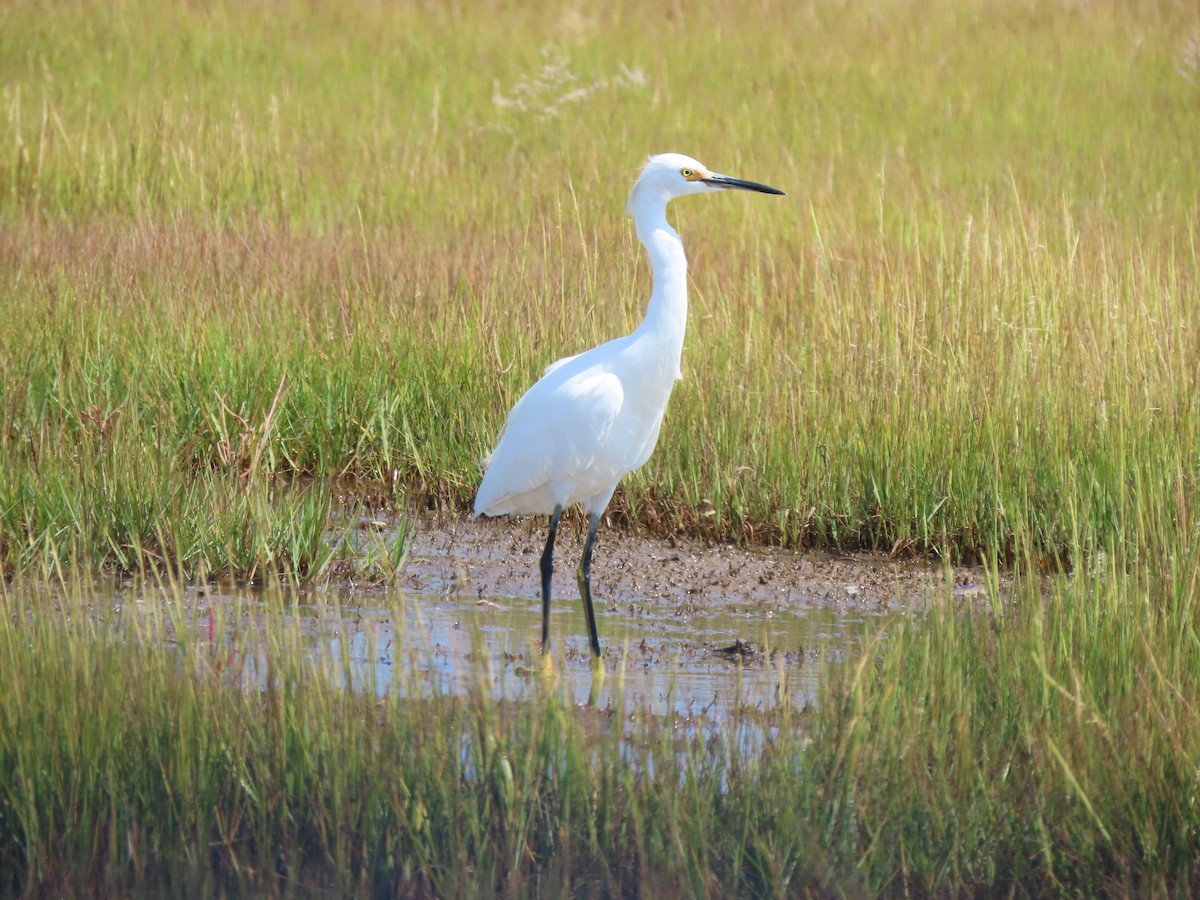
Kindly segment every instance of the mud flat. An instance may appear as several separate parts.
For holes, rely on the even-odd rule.
[[[863,641],[885,631],[890,617],[951,597],[957,600],[986,595],[982,569],[948,569],[937,563],[894,560],[880,554],[833,555],[717,545],[607,530],[598,539],[592,575],[606,670],[625,677],[607,679],[598,698],[605,704],[620,689],[625,703],[686,714],[747,704],[766,707],[783,698],[801,705],[813,701],[821,671],[853,654]],[[433,517],[420,520],[412,530],[409,558],[392,586],[339,586],[343,607],[375,611],[379,633],[371,639],[362,631],[347,644],[358,665],[368,665],[367,645],[387,645],[386,667],[403,655],[446,688],[477,676],[481,664],[504,692],[521,694],[523,676],[537,667],[540,656],[540,578],[537,568],[545,536],[542,520],[491,520]],[[573,574],[584,539],[582,522],[570,522],[559,530],[552,625],[552,649],[567,688],[582,702],[592,686],[585,627]],[[377,675],[376,686],[386,687],[390,679]]]

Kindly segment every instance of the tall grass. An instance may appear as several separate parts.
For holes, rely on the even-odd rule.
[[[0,153],[0,268],[3,471],[10,482],[58,455],[66,468],[93,465],[74,451],[108,417],[131,465],[164,453],[180,468],[232,465],[247,436],[261,472],[385,480],[432,499],[467,502],[505,410],[546,362],[633,327],[648,289],[639,250],[619,210],[644,153],[683,148],[719,168],[779,183],[791,196],[778,204],[731,196],[675,204],[693,262],[693,308],[684,370],[658,455],[626,485],[614,510],[646,525],[793,544],[910,548],[969,558],[1033,543],[1041,553],[1070,555],[1068,509],[1087,508],[1097,542],[1118,542],[1140,498],[1133,481],[1173,494],[1170,473],[1190,471],[1195,440],[1196,270],[1196,84],[1185,64],[1195,13],[1168,3],[1027,6],[978,1],[929,9],[899,0],[866,8],[718,6],[693,17],[650,3],[590,12],[302,5],[145,8],[134,1],[87,7],[14,3],[4,10],[5,153]]]
[[[928,619],[903,618],[861,658],[829,673],[819,706],[799,717],[790,707],[739,709],[720,719],[664,720],[622,703],[584,715],[549,684],[531,701],[508,703],[485,672],[465,695],[426,697],[413,671],[398,665],[386,696],[346,670],[349,660],[313,651],[314,639],[278,593],[216,611],[223,621],[257,620],[213,644],[182,591],[168,584],[163,604],[127,602],[149,594],[136,584],[114,603],[94,604],[91,586],[65,583],[48,599],[10,583],[0,628],[0,893],[321,891],[418,895],[629,893],[713,895],[1043,893],[1191,894],[1200,878],[1195,748],[1200,740],[1191,599],[1198,562],[1196,548],[1155,578],[1127,573],[1121,560],[1098,561],[1090,575],[1055,576],[1043,593],[1028,579],[1010,607],[986,614],[939,606]]]

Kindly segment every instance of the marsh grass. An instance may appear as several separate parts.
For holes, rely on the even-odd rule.
[[[959,3],[620,5],[570,10],[476,4],[117,3],[6,3],[0,13],[0,558],[5,575],[0,668],[0,866],[6,891],[63,892],[136,886],[448,893],[995,893],[1195,893],[1197,875],[1195,626],[1198,309],[1196,10],[1177,3]],[[683,370],[656,456],[622,487],[610,518],[636,527],[797,546],[869,547],[1012,567],[1014,602],[905,622],[828,686],[812,723],[778,728],[763,753],[741,754],[736,740],[680,741],[668,734],[587,736],[561,698],[508,707],[480,696],[422,702],[350,692],[279,633],[270,679],[255,691],[217,669],[200,644],[153,630],[130,642],[87,615],[87,590],[70,588],[57,603],[22,588],[26,576],[71,583],[83,571],[145,572],[172,582],[219,572],[300,580],[329,567],[333,485],[356,484],[398,506],[465,506],[505,412],[546,363],[632,328],[649,290],[640,251],[619,212],[641,156],[669,148],[697,154],[715,168],[780,185],[787,199],[718,196],[672,209],[690,252],[692,308]],[[401,538],[362,563],[381,579],[403,559]]]
[[[714,166],[780,183],[786,200],[723,196],[674,208],[693,260],[692,314],[684,367],[659,454],[624,486],[613,515],[648,527],[770,542],[1015,558],[1024,540],[1049,557],[1075,557],[1067,510],[1087,510],[1092,543],[1119,544],[1138,504],[1168,495],[1192,501],[1190,451],[1195,442],[1197,171],[1186,162],[1200,139],[1195,84],[1184,76],[1195,18],[1171,4],[1098,5],[1084,14],[978,1],[931,14],[905,1],[833,15],[819,5],[749,13],[736,3],[718,5],[705,28],[653,4],[585,14],[477,16],[416,8],[204,7],[149,13],[130,1],[79,18],[63,6],[11,5],[5,12],[2,272],[3,468],[10,486],[40,465],[94,470],[97,433],[107,420],[104,448],[137,469],[209,467],[398,484],[415,499],[465,505],[505,410],[546,363],[631,328],[648,291],[641,254],[619,210],[641,155],[668,146],[701,152]],[[23,542],[11,503],[2,543]],[[92,556],[124,563],[90,539]]]
[[[88,583],[6,584],[0,638],[0,863],[2,893],[137,891],[430,894],[686,893],[711,895],[1041,893],[1049,886],[1080,893],[1191,893],[1200,877],[1194,751],[1200,731],[1193,666],[1198,644],[1190,603],[1196,548],[1153,581],[1128,573],[1118,558],[1097,562],[1091,574],[1026,580],[1008,607],[958,609],[949,598],[927,617],[901,617],[856,660],[828,672],[817,708],[735,708],[718,718],[676,719],[626,705],[618,690],[607,710],[578,709],[552,685],[515,704],[485,671],[460,695],[428,694],[417,666],[395,665],[384,694],[345,658],[317,652],[288,592],[270,591],[217,608],[216,642],[181,587],[158,583],[164,602],[133,603],[150,592],[129,585],[113,602]]]
[[[0,498],[9,535],[0,549],[0,561],[9,569],[61,578],[77,569],[162,572],[200,578],[218,574],[249,580],[279,573],[302,579],[321,574],[338,549],[327,537],[332,498],[323,484],[301,488],[181,471],[170,462],[143,456],[135,461],[109,458],[95,469],[64,469],[49,461],[36,472],[14,480]]]

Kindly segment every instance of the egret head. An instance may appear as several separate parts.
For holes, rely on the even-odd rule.
[[[778,189],[762,184],[715,173],[695,159],[679,153],[666,153],[651,156],[639,175],[630,196],[627,208],[632,215],[636,202],[648,201],[652,198],[664,204],[671,199],[689,194],[706,193],[724,189],[739,189],[777,195],[785,193]]]

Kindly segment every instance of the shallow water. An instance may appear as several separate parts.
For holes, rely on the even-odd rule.
[[[279,586],[258,590],[185,587],[181,595],[141,588],[98,599],[101,609],[120,608],[127,628],[137,614],[146,615],[156,606],[174,605],[172,641],[187,639],[207,644],[213,657],[242,654],[247,687],[264,682],[273,651],[300,646],[313,667],[323,668],[352,689],[402,695],[460,694],[482,686],[499,699],[520,700],[543,688],[540,602],[517,598],[466,599],[394,590],[354,591],[344,586],[294,592]],[[618,610],[598,612],[607,677],[594,680],[580,603],[557,602],[552,612],[552,658],[558,686],[572,702],[625,711],[680,716],[720,716],[747,709],[772,710],[785,703],[798,710],[814,702],[821,674],[854,654],[864,638],[884,628],[889,617],[817,609],[765,614],[754,605],[738,611],[726,605],[684,616],[639,611],[631,616]]]
[[[659,714],[723,713],[744,706],[767,709],[782,701],[802,706],[815,700],[819,677],[829,664],[838,664],[856,649],[863,636],[881,628],[887,619],[819,610],[763,616],[750,609],[741,613],[724,607],[683,617],[642,613],[634,617],[610,610],[599,614],[607,676],[594,687],[583,614],[578,605],[559,602],[552,614],[552,656],[562,687],[575,702],[643,709]],[[348,661],[358,687],[379,691],[412,690],[414,673],[428,690],[457,693],[482,680],[504,698],[519,699],[539,687],[541,603],[507,597],[464,603],[431,595],[404,595],[386,611],[359,607],[352,619],[344,619],[338,635],[315,638],[314,649]]]
[[[309,667],[327,672],[348,689],[405,696],[460,695],[480,685],[502,700],[521,700],[542,689],[541,605],[539,600],[412,593],[397,588],[360,590],[338,585],[314,589],[190,586],[175,590],[127,584],[120,588],[95,587],[91,607],[117,629],[166,642],[199,642],[211,660],[238,659],[246,688],[264,685],[274,653],[303,654]],[[552,656],[558,687],[572,701],[621,713],[721,718],[750,708],[770,712],[784,704],[798,710],[816,701],[817,684],[828,670],[856,654],[864,639],[885,628],[889,616],[817,607],[764,612],[759,604],[690,607],[686,612],[655,606],[601,608],[597,613],[607,677],[593,678],[581,603],[557,600],[551,613]],[[144,622],[165,623],[149,629]]]
[[[954,603],[981,593],[980,573],[863,555],[834,557],[694,544],[610,532],[598,546],[592,581],[607,678],[593,679],[584,618],[571,569],[580,538],[567,524],[560,539],[559,570],[552,610],[552,658],[559,688],[573,702],[633,714],[723,717],[748,710],[802,709],[816,702],[821,678],[856,654],[897,617],[941,599]],[[426,520],[410,534],[409,554],[398,575],[387,583],[358,583],[347,575],[312,588],[218,584],[159,587],[131,582],[83,587],[92,616],[148,640],[202,642],[213,660],[237,659],[247,687],[262,684],[279,654],[296,654],[349,689],[404,696],[463,693],[481,687],[502,699],[519,700],[542,688],[540,580],[536,571],[542,537],[536,523]]]

